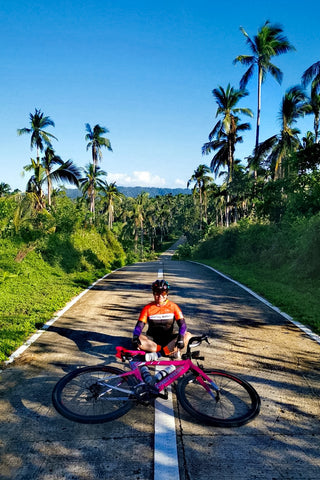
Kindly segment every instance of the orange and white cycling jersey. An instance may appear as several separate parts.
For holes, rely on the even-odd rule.
[[[173,331],[175,321],[182,320],[183,316],[182,312],[178,305],[168,300],[162,305],[157,305],[156,302],[152,302],[145,306],[142,310],[139,319],[142,323],[148,324],[150,333],[154,331],[171,332]]]

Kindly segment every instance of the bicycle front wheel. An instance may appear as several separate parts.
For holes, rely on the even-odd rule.
[[[59,413],[68,419],[80,423],[95,424],[110,421],[118,418],[128,412],[133,405],[133,401],[128,391],[132,390],[133,380],[119,375],[125,373],[116,367],[106,366],[95,367],[93,366],[80,368],[64,376],[55,386],[52,395],[53,405]]]
[[[185,376],[177,383],[177,396],[182,406],[186,411],[199,420],[207,424],[219,427],[237,427],[245,424],[250,421],[259,413],[260,407],[260,397],[254,388],[247,382],[233,375],[223,371],[208,369],[203,370],[219,389],[218,393],[211,389],[214,394],[213,398],[198,381],[196,374],[192,373]]]

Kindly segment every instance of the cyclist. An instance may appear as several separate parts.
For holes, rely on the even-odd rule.
[[[142,310],[140,314],[139,319],[134,329],[132,342],[134,348],[149,352],[159,352],[163,355],[168,356],[179,356],[179,351],[182,350],[187,343],[191,335],[187,330],[187,326],[181,310],[178,305],[168,299],[169,283],[164,280],[157,280],[151,284],[154,297],[154,301],[146,305]],[[142,335],[142,330],[147,323],[148,329],[146,335]],[[178,331],[176,334],[176,323],[178,327]]]

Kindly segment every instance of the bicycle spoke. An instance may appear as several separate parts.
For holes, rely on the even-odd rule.
[[[111,420],[117,418],[127,412],[132,407],[131,392],[131,388],[126,377],[122,377],[117,373],[122,371],[112,367],[86,367],[64,377],[57,385],[53,393],[53,402],[58,411],[63,415],[72,420],[84,423],[97,423]]]
[[[185,376],[178,384],[177,394],[182,405],[186,410],[197,418],[214,425],[219,426],[237,426],[242,425],[256,416],[259,411],[260,403],[259,397],[251,385],[233,375],[218,371],[206,371],[206,373],[219,389],[215,394],[216,398],[212,397],[193,375]]]

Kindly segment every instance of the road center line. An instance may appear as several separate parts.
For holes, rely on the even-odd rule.
[[[155,401],[155,413],[154,436],[154,480],[179,480],[179,469],[177,449],[175,422],[173,407],[171,387],[167,387],[168,399],[157,398]],[[158,269],[158,279],[163,279],[163,269]],[[156,371],[161,369],[161,367],[156,367]]]
[[[157,398],[155,401],[154,449],[154,480],[179,480],[179,470],[177,449],[175,423],[173,408],[171,387],[168,387],[168,399]]]

